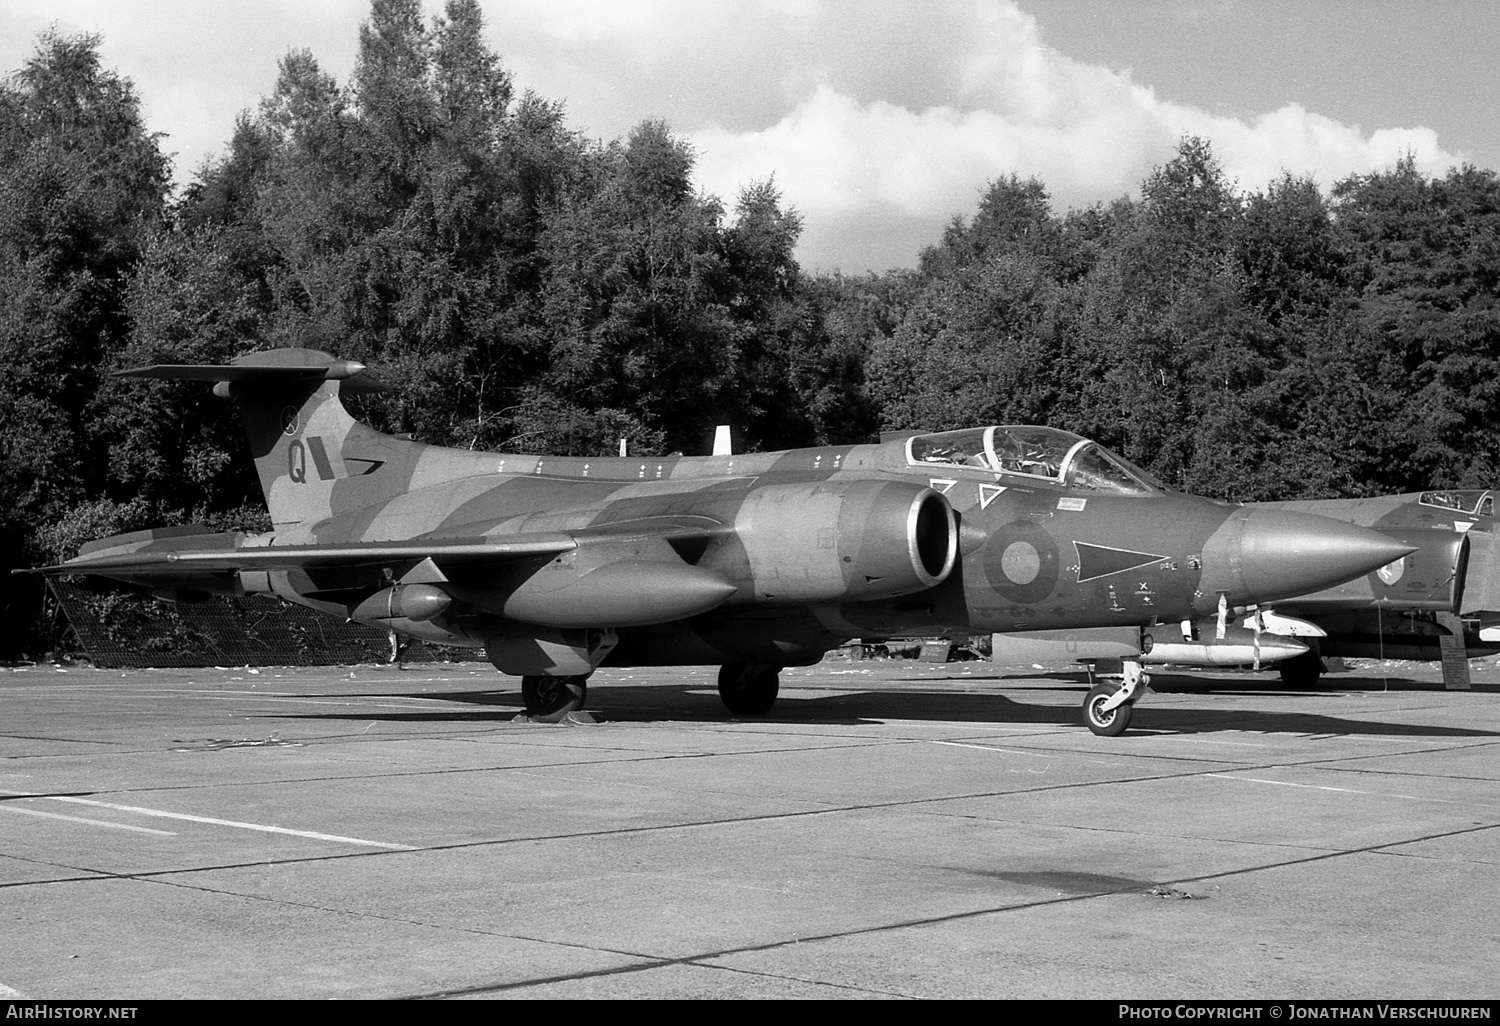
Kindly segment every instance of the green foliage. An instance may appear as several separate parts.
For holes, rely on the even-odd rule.
[[[1405,399],[1392,411],[1391,428],[1380,459],[1385,480],[1424,476],[1432,486],[1490,487],[1495,481],[1500,430],[1500,308],[1496,308],[1500,277],[1500,182],[1495,173],[1464,166],[1435,181],[1424,178],[1407,156],[1390,171],[1351,178],[1334,187],[1334,212],[1349,251],[1350,274],[1357,293],[1357,323],[1376,381]]]
[[[452,0],[429,22],[418,0],[373,0],[350,82],[340,84],[306,51],[285,56],[273,92],[240,118],[225,150],[168,206],[167,167],[129,83],[100,67],[96,38],[43,35],[31,60],[0,87],[0,506],[0,549],[9,564],[64,560],[91,538],[164,523],[203,522],[218,530],[266,530],[256,479],[228,406],[197,385],[110,378],[110,370],[156,362],[221,363],[256,347],[311,346],[373,365],[403,389],[361,401],[366,420],[434,443],[511,451],[612,455],[623,436],[634,454],[706,451],[715,423],[731,423],[741,449],[869,441],[878,429],[937,429],[989,422],[1045,422],[1100,439],[1177,487],[1232,499],[1326,497],[1497,483],[1500,441],[1500,179],[1470,166],[1430,179],[1411,160],[1337,183],[1327,198],[1309,178],[1289,175],[1247,194],[1226,178],[1207,141],[1190,137],[1142,183],[1140,197],[1057,215],[1043,182],[1010,175],[987,184],[971,217],[956,217],[911,270],[853,277],[804,275],[794,256],[803,221],[771,180],[751,184],[731,204],[693,189],[694,152],[661,121],[644,120],[622,140],[591,142],[568,126],[562,105],[520,90],[485,41],[478,0]],[[52,648],[62,630],[34,578],[7,591],[0,655]],[[128,628],[137,609],[110,598],[105,613]]]
[[[162,218],[168,164],[140,119],[139,104],[130,83],[101,68],[95,36],[63,37],[48,32],[25,65],[0,86],[0,364],[6,372],[0,376],[0,565],[21,565],[40,555],[32,531],[103,488],[101,441],[91,414],[101,366],[128,335],[124,298],[128,275],[146,236]],[[26,579],[7,589],[0,601],[0,654],[31,648],[55,631],[39,581]]]
[[[177,236],[159,251],[167,275],[173,249],[203,265],[195,279],[142,288],[154,345],[206,350],[219,343],[207,319],[210,299],[242,336],[272,344],[314,346],[374,364],[405,385],[398,395],[366,401],[363,412],[378,424],[438,443],[484,448],[561,443],[564,452],[616,451],[616,432],[629,432],[634,451],[701,451],[715,423],[730,418],[752,446],[785,439],[789,425],[813,430],[812,402],[824,337],[792,256],[801,221],[768,182],[747,189],[729,219],[719,200],[692,191],[693,153],[660,122],[644,121],[623,142],[589,143],[566,128],[560,107],[528,94],[517,100],[509,75],[483,43],[478,4],[455,1],[428,27],[415,0],[377,0],[363,28],[353,81],[342,88],[305,52],[284,58],[275,92],[240,123],[226,159],[205,169],[181,206]],[[153,450],[169,460],[187,440],[158,438]],[[199,431],[200,466],[218,453]],[[204,329],[174,336],[169,329],[197,323]],[[150,466],[130,453],[124,466]]]
[[[99,68],[96,37],[61,37],[50,33],[40,38],[34,57],[0,89],[0,357],[6,370],[0,385],[0,518],[30,522],[98,485],[88,456],[91,446],[85,413],[98,381],[98,366],[126,335],[123,298],[126,278],[147,233],[161,218],[166,185],[166,162],[140,120],[138,101],[129,83]]]
[[[517,90],[485,39],[477,0],[453,0],[429,23],[418,0],[373,0],[350,82],[340,84],[306,51],[284,57],[273,92],[240,118],[223,157],[203,165],[177,202],[166,207],[167,164],[141,122],[131,86],[100,67],[96,38],[43,36],[35,58],[0,91],[0,351],[8,370],[0,388],[0,539],[14,564],[73,550],[89,535],[137,526],[243,518],[257,498],[256,478],[228,406],[194,385],[109,377],[118,368],[160,362],[221,363],[256,347],[311,346],[374,365],[403,389],[363,400],[362,414],[381,427],[447,445],[609,454],[627,437],[633,453],[703,452],[717,422],[732,422],[741,446],[787,445],[867,434],[875,418],[858,393],[863,348],[831,332],[792,255],[802,223],[769,181],[747,188],[732,209],[692,188],[693,152],[661,122],[645,121],[623,141],[591,143],[566,125],[562,106]],[[0,651],[32,648],[47,607],[39,587],[22,587],[6,601],[33,611]]]
[[[1176,155],[1143,182],[1140,199],[1054,216],[1041,183],[1011,177],[991,183],[972,222],[957,218],[922,256],[920,272],[838,282],[829,322],[859,325],[849,341],[868,350],[869,391],[885,428],[941,428],[986,421],[1043,421],[1100,439],[1180,488],[1237,500],[1343,496],[1439,487],[1492,487],[1500,459],[1500,284],[1500,186],[1494,173],[1467,167],[1428,180],[1407,157],[1390,170],[1340,181],[1326,200],[1311,180],[1286,175],[1263,191],[1242,195],[1226,178],[1206,141],[1185,137]]]

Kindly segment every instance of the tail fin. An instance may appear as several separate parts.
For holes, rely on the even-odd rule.
[[[376,391],[390,388],[368,375],[364,365],[310,349],[285,349],[244,355],[228,365],[159,365],[120,371],[117,375],[216,382],[214,393],[234,400],[246,429],[266,502],[275,528],[319,520],[399,494],[409,485],[418,457],[427,446],[381,434],[355,421],[340,401],[341,390]]]

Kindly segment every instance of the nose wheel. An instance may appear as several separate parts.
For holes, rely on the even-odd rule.
[[[1089,729],[1098,736],[1115,737],[1124,733],[1131,721],[1134,703],[1140,698],[1150,679],[1144,672],[1140,661],[1126,659],[1124,663],[1124,679],[1120,685],[1107,681],[1096,685],[1089,691],[1084,703],[1084,716]]]

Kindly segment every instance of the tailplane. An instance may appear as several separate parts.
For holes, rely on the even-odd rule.
[[[215,394],[234,400],[245,426],[265,499],[275,528],[319,520],[399,494],[407,488],[424,445],[380,433],[356,421],[340,402],[340,394],[389,390],[360,364],[311,349],[284,349],[250,354],[225,365],[156,365],[117,372],[124,376],[215,382]]]

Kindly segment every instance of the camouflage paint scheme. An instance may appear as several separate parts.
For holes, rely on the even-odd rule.
[[[216,393],[234,400],[245,424],[275,530],[265,535],[213,534],[188,528],[140,532],[89,544],[76,559],[40,572],[99,574],[145,586],[161,596],[265,593],[425,641],[484,648],[498,670],[521,676],[529,710],[547,715],[582,704],[584,679],[597,665],[723,664],[720,692],[736,712],[764,712],[774,700],[779,667],[813,662],[850,638],[886,634],[962,634],[1095,625],[1144,626],[1206,615],[1327,587],[1398,559],[1408,548],[1381,535],[1307,514],[1243,508],[1166,490],[1119,458],[1075,435],[1044,428],[993,428],[917,436],[883,443],[711,457],[563,457],[474,452],[431,446],[378,433],[351,418],[339,394],[384,387],[361,366],[310,350],[277,350],[244,356],[228,366],[162,365],[121,374],[214,382]]]

